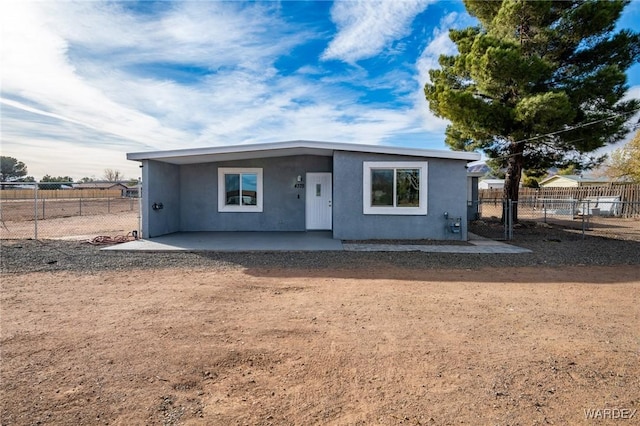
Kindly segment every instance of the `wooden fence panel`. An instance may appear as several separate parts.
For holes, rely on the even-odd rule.
[[[61,199],[94,198],[118,198],[122,196],[122,192],[118,189],[112,190],[88,189],[70,189],[48,190],[38,189],[38,199]],[[0,199],[5,200],[21,199],[23,200],[34,199],[34,189],[5,189],[0,191]]]

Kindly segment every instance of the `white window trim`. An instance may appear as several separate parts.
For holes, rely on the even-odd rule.
[[[394,215],[427,215],[427,182],[428,178],[427,169],[428,162],[420,162],[406,161],[404,162],[363,162],[363,214]],[[419,193],[420,207],[415,207],[376,206],[371,206],[371,169],[405,169],[407,168],[416,169],[420,169],[420,186]]]
[[[263,168],[230,168],[218,167],[218,212],[263,212]],[[249,173],[257,175],[257,201],[256,205],[225,205],[225,199],[226,190],[225,187],[225,174],[249,174]]]

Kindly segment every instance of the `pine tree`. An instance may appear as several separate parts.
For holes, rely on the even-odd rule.
[[[577,170],[590,169],[604,160],[591,154],[596,149],[624,138],[629,129],[627,125],[631,116],[640,106],[638,99],[622,101],[627,89],[625,71],[640,59],[640,34],[627,30],[614,32],[615,24],[628,1],[482,1],[464,0],[468,12],[479,20],[479,26],[450,31],[449,37],[457,45],[458,55],[439,57],[440,69],[430,71],[431,82],[425,85],[425,94],[432,112],[451,121],[446,131],[446,143],[454,150],[483,150],[495,166],[506,169],[504,199],[517,200],[519,184],[523,171],[535,174],[552,167],[564,168],[573,165]]]

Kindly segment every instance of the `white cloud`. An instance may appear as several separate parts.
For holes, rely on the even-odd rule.
[[[263,7],[246,8],[239,14],[234,3],[202,2],[178,3],[161,18],[150,19],[128,13],[117,3],[79,2],[3,2],[0,11],[3,41],[0,53],[2,62],[3,152],[22,152],[20,158],[36,176],[56,173],[50,159],[71,158],[92,152],[102,160],[117,160],[114,166],[106,163],[103,167],[128,168],[135,164],[124,160],[125,151],[190,147],[200,138],[198,132],[217,121],[233,126],[244,117],[244,126],[251,126],[252,119],[246,112],[268,95],[266,81],[273,73],[268,72],[274,59],[307,35],[303,32],[281,38],[273,29],[279,22],[270,22],[262,13]],[[229,68],[193,85],[184,85],[136,71],[135,65],[177,63],[182,65],[186,62],[212,69]],[[102,155],[107,141],[115,141],[123,147],[116,155]],[[37,156],[58,149],[59,155]],[[85,167],[95,162],[83,161],[78,167]],[[34,143],[42,144],[42,150],[35,149]],[[244,114],[239,114],[238,106],[243,106]],[[272,32],[261,38],[263,32]]]
[[[57,176],[69,175],[77,179],[86,176],[100,176],[105,168],[118,169],[128,177],[138,177],[137,165],[124,159],[124,152],[131,150],[143,150],[149,147],[136,145],[127,140],[116,137],[111,137],[72,122],[61,120],[54,116],[38,114],[25,115],[23,110],[9,107],[5,104],[2,111],[2,154],[17,158],[28,166],[28,174],[39,179],[46,174]],[[78,139],[87,142],[83,144],[77,143]]]
[[[69,43],[57,33],[53,31],[47,23],[49,16],[37,7],[41,4],[28,2],[16,2],[2,8],[3,37],[5,41],[2,45],[1,56],[3,64],[2,87],[3,98],[9,101],[19,98],[30,100],[25,109],[33,107],[46,113],[57,115],[68,121],[80,123],[91,129],[98,129],[108,135],[124,137],[142,143],[150,143],[159,136],[182,139],[184,135],[164,127],[154,118],[131,107],[114,102],[106,91],[97,88],[78,74],[76,67],[70,63],[68,56]]]
[[[385,73],[372,73],[353,62],[374,55],[401,55],[414,49],[415,38],[406,36],[420,24],[414,18],[427,8],[428,1],[337,1],[330,12],[338,30],[323,57],[349,61],[351,66],[329,62],[295,63],[296,51],[310,40],[323,42],[330,32],[317,16],[305,22],[278,13],[282,3],[197,1],[187,2],[60,2],[0,1],[1,51],[2,151],[27,155],[34,163],[27,162],[33,175],[56,174],[51,167],[87,167],[107,160],[116,162],[99,167],[124,168],[137,166],[124,159],[126,151],[134,151],[294,139],[317,139],[369,143],[404,143],[407,137],[433,139],[440,143],[446,122],[431,115],[422,90],[430,69],[437,67],[437,56],[456,51],[446,35],[449,27],[469,26],[471,18],[464,14],[448,14],[433,33],[428,29],[430,40],[418,59],[409,58]],[[201,71],[184,82],[170,73],[189,66]],[[370,102],[375,89],[386,93],[387,104]],[[278,70],[279,60],[289,61],[291,75]],[[35,164],[45,166],[51,157],[57,160],[39,172]],[[160,9],[141,14],[136,8]],[[80,175],[95,174],[84,170]]]
[[[430,2],[425,0],[381,1],[358,0],[354,1],[338,1],[334,3],[331,13],[332,18],[338,29],[338,33],[321,56],[325,60],[336,59],[351,63],[374,56],[382,51],[393,41],[408,35],[411,30],[411,24],[416,15],[423,11]]]
[[[309,40],[323,40],[327,32],[311,30],[296,22],[282,20],[274,3],[220,2],[160,2],[161,13],[132,13],[135,3],[91,2],[0,2],[2,80],[1,97],[2,152],[26,162],[31,175],[99,176],[105,168],[119,169],[129,177],[137,176],[137,163],[126,161],[125,152],[298,139],[328,140],[361,143],[404,143],[406,134],[417,139],[432,130],[438,137],[444,126],[428,115],[421,82],[414,79],[414,73],[425,72],[421,63],[415,71],[409,63],[371,80],[364,69],[353,65],[337,73],[330,63],[301,63],[292,75],[277,70],[278,61]],[[350,35],[366,35],[369,52],[389,51],[392,41],[409,33],[411,21],[426,6],[426,2],[388,2],[335,3],[334,20],[341,13],[342,31],[331,45],[352,60],[365,52],[349,49]],[[386,104],[361,103],[369,87],[395,94],[399,100]],[[349,24],[340,8],[366,12],[357,23]],[[171,74],[185,67],[200,70],[185,81]]]
[[[623,99],[624,100],[640,99],[640,85],[636,85],[638,86],[633,86],[628,89]]]
[[[621,141],[611,145],[607,145],[593,152],[597,155],[609,154],[613,151],[624,146],[631,141],[634,136],[638,130],[637,129],[628,133],[625,138]],[[624,97],[623,100],[640,99],[640,85],[636,85],[629,88]],[[629,118],[629,123],[636,123],[640,122],[640,112],[638,112]]]
[[[419,112],[420,122],[424,129],[435,133],[437,132],[443,134],[449,121],[437,117],[430,111],[423,90],[425,83],[430,82],[429,71],[433,69],[439,69],[440,67],[438,60],[441,55],[453,55],[457,53],[457,49],[454,43],[449,39],[449,28],[457,28],[469,25],[469,16],[452,12],[442,18],[438,27],[433,29],[431,40],[427,45],[416,62],[416,72],[415,77],[421,89],[415,93],[414,101],[416,106],[414,109]]]
[[[156,149],[287,139],[327,139],[374,143],[411,124],[404,111],[370,109],[357,104],[360,94],[353,90],[337,88],[340,83],[358,78],[351,72],[342,76],[330,75],[320,69],[312,69],[316,75],[326,75],[320,82],[308,81],[302,71],[296,76],[274,78],[273,61],[281,54],[297,43],[304,33],[273,41],[273,37],[262,38],[250,36],[254,28],[243,34],[242,28],[269,26],[265,19],[254,13],[242,14],[244,20],[228,11],[198,10],[210,4],[186,3],[183,8],[170,10],[162,19],[147,23],[100,3],[65,3],[66,8],[53,8],[44,13],[31,3],[20,10],[39,23],[40,32],[23,34],[32,37],[33,43],[19,45],[23,49],[36,49],[43,39],[57,41],[55,46],[44,46],[40,62],[29,64],[16,59],[12,66],[17,71],[5,79],[10,83],[5,93],[15,94],[37,87],[40,92],[24,96],[38,107],[8,99],[4,101],[30,115],[36,114],[79,125],[70,127],[58,124],[59,132],[47,125],[46,131],[64,139],[60,132],[66,131],[68,139],[83,139],[85,144],[92,143],[80,135],[82,126],[96,140],[121,139]],[[222,68],[192,85],[183,85],[170,80],[160,80],[128,71],[128,67],[136,56],[138,61],[165,62],[175,51],[174,61],[187,61]],[[38,70],[43,70],[58,84],[33,84]],[[91,55],[74,57],[69,47],[92,50]],[[13,120],[11,125],[25,128],[29,120]],[[211,27],[214,35],[196,36]],[[83,26],[67,25],[82,18]],[[229,22],[239,31],[228,31]],[[29,31],[20,26],[14,33]],[[262,65],[242,66],[252,61]],[[104,27],[103,32],[90,30]],[[365,75],[356,69],[361,78]]]
[[[32,136],[20,142],[19,146],[9,143],[3,146],[3,154],[17,158],[27,165],[29,175],[39,180],[46,174],[53,176],[71,176],[76,181],[86,176],[101,179],[105,169],[109,168],[119,170],[128,179],[140,177],[139,164],[123,160],[123,154],[121,150],[116,150],[107,145],[91,146],[79,146],[71,142],[46,138],[40,138]],[[69,152],[73,157],[69,159]]]
[[[360,105],[357,101],[359,93],[338,89],[332,89],[319,83],[314,84],[296,77],[277,79],[273,87],[255,87],[256,98],[250,99],[243,99],[243,103],[230,106],[229,114],[223,113],[220,118],[214,117],[199,139],[202,145],[223,144],[229,140],[251,143],[295,139],[327,140],[362,143],[380,143],[392,134],[406,127],[411,121],[405,112]],[[233,111],[246,111],[246,115],[241,113],[233,117]],[[233,92],[229,92],[229,97],[233,97]]]
[[[444,131],[448,122],[433,115],[429,110],[423,91],[424,85],[428,80],[428,70],[439,67],[437,58],[442,54],[455,54],[456,50],[454,43],[448,38],[448,28],[471,25],[471,17],[454,12],[443,17],[438,28],[434,28],[431,40],[411,68],[398,67],[378,77],[372,78],[367,75],[366,71],[355,65],[347,75],[329,77],[335,81],[356,81],[364,87],[374,90],[385,90],[398,96],[394,103],[404,105],[400,108],[388,109],[380,106],[366,109],[362,108],[361,114],[371,121],[359,128],[358,124],[353,124],[343,132],[349,135],[349,130],[358,130],[355,138],[364,135],[377,143],[405,143],[413,137],[417,137],[413,143],[419,146],[439,149],[443,149]],[[357,7],[365,7],[364,16],[371,6],[371,1],[364,4],[349,2],[351,13],[356,14]],[[366,18],[364,17],[359,21],[354,21],[354,26],[359,28],[357,24],[365,22]],[[374,45],[380,50],[386,46],[375,44],[375,37],[370,47]],[[346,31],[340,34],[349,34],[358,33],[356,28],[350,32]],[[344,60],[356,58],[345,56]],[[359,53],[354,50],[347,54]],[[340,39],[339,34],[334,41]],[[371,129],[370,134],[366,129]],[[395,34],[391,31],[387,34]]]
[[[456,45],[450,40],[447,29],[438,28],[434,30],[433,38],[422,53],[417,62],[418,74],[417,78],[421,81],[425,83],[430,81],[429,70],[441,68],[438,61],[441,55],[453,55],[457,53]]]

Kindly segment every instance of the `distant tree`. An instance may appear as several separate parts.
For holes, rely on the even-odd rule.
[[[73,182],[73,178],[69,176],[60,176],[54,177],[47,174],[41,179],[41,182],[56,182],[67,183],[71,183]]]
[[[88,177],[82,177],[78,182],[83,183],[87,183],[96,181],[95,180],[95,179]]]
[[[40,182],[55,182],[60,184],[40,184],[38,189],[60,189],[63,183],[73,183],[73,178],[69,176],[61,176],[53,177],[47,174],[42,178]]]
[[[632,140],[627,143],[624,147],[614,150],[605,164],[605,174],[610,178],[633,182],[640,183],[640,130],[635,135]]]
[[[575,164],[572,164],[568,166],[559,170],[558,169],[557,175],[565,176],[574,175],[578,175],[582,172],[581,171]]]
[[[27,169],[26,165],[22,162],[13,157],[5,156],[0,156],[0,182],[5,182],[16,181],[23,177],[27,175]]]
[[[522,185],[523,187],[532,188],[539,188],[539,179],[535,177],[525,175],[522,180]]]
[[[467,11],[479,20],[478,26],[448,32],[457,49],[457,54],[450,56],[442,55],[439,60],[440,69],[430,70],[430,82],[425,85],[425,94],[431,111],[437,116],[452,121],[446,131],[446,142],[452,149],[469,151],[482,150],[506,172],[504,199],[517,200],[520,181],[525,170],[545,171],[552,167],[566,167],[573,163],[580,169],[587,169],[602,162],[603,158],[589,154],[598,148],[622,140],[629,131],[628,120],[640,106],[640,99],[623,100],[628,89],[625,71],[640,59],[640,33],[624,29],[616,32],[616,23],[628,1],[620,0],[604,1],[590,0],[544,1],[506,0],[500,1],[464,0]]]
[[[502,164],[499,160],[493,159],[488,159],[487,158],[486,163],[490,170],[489,175],[498,179],[504,179],[505,177],[505,170],[502,166]]]
[[[115,182],[119,181],[124,180],[124,176],[120,171],[112,169],[106,169],[104,170],[104,174],[103,176],[105,181]]]

